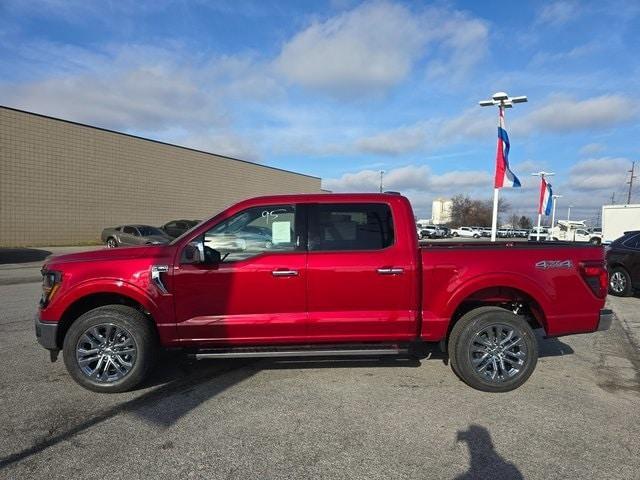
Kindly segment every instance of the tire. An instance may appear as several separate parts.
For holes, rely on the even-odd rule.
[[[594,237],[590,239],[589,243],[590,243],[597,246],[601,244],[601,239],[598,237]]]
[[[538,346],[533,330],[524,319],[500,307],[486,306],[472,310],[459,319],[449,336],[448,351],[451,365],[454,372],[465,383],[475,389],[487,392],[506,392],[514,390],[526,382],[535,369],[538,357]],[[517,342],[505,341],[511,334]],[[501,348],[500,344],[507,346],[513,343],[512,348]],[[493,353],[485,352],[487,348],[492,349]],[[485,356],[488,360],[477,362]],[[477,340],[482,340],[488,344],[484,345]],[[493,337],[498,337],[497,343]]]
[[[456,232],[455,232],[451,235],[454,237],[458,237],[460,235]]]
[[[630,275],[628,273],[623,267],[617,266],[610,271],[608,292],[615,296],[624,297],[632,295],[632,287]]]
[[[106,242],[107,248],[115,248],[119,245],[114,237],[109,237]]]
[[[157,335],[153,327],[143,313],[131,307],[120,305],[108,305],[91,310],[79,317],[71,326],[65,336],[63,344],[63,356],[65,365],[69,373],[78,384],[92,391],[103,393],[115,393],[128,391],[140,384],[147,376],[155,363],[158,347]],[[89,354],[81,353],[80,349],[98,352]],[[106,339],[111,338],[111,345]]]

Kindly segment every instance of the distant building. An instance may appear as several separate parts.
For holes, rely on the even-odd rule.
[[[432,203],[432,223],[435,225],[441,225],[449,223],[452,219],[451,215],[452,207],[452,200],[441,198],[437,198]]]

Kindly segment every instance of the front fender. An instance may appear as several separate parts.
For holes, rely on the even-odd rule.
[[[117,278],[102,278],[87,280],[72,286],[67,290],[61,290],[58,297],[54,298],[50,305],[41,310],[41,318],[50,321],[59,321],[67,310],[75,303],[83,298],[97,294],[114,294],[126,297],[138,303],[156,319],[167,318],[162,312],[161,306],[143,289],[133,284]]]

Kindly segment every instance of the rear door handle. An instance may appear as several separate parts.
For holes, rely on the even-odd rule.
[[[296,276],[298,275],[298,271],[292,270],[275,270],[271,272],[274,277],[287,277]]]
[[[377,269],[377,272],[382,275],[398,275],[403,274],[404,270],[402,268],[398,268],[386,267],[385,268],[381,268]]]

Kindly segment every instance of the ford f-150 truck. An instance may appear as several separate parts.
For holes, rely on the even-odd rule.
[[[183,234],[168,245],[108,249],[51,257],[43,267],[43,293],[35,327],[38,340],[55,358],[61,349],[68,372],[80,385],[97,392],[119,392],[135,388],[149,373],[159,348],[180,347],[197,358],[260,357],[424,355],[425,347],[439,347],[448,354],[453,371],[471,387],[490,392],[506,392],[523,384],[536,367],[538,348],[532,328],[542,328],[548,337],[609,329],[613,313],[603,309],[608,285],[602,247],[553,243],[435,243],[419,246],[415,231],[414,216],[409,200],[398,194],[307,194],[256,198],[240,202]]]

